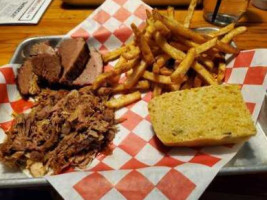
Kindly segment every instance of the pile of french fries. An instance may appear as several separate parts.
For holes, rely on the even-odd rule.
[[[141,99],[141,95],[140,91],[147,91],[152,90],[152,98],[166,92],[187,89],[209,85],[222,84],[225,72],[225,61],[224,56],[226,53],[231,54],[236,54],[240,51],[230,44],[234,37],[246,31],[247,27],[239,27],[235,28],[235,24],[231,24],[214,32],[204,34],[196,32],[190,29],[190,24],[196,4],[196,0],[192,0],[188,10],[188,13],[183,23],[179,22],[175,19],[175,13],[173,8],[169,7],[165,16],[155,9],[151,12],[147,10],[147,18],[145,27],[141,30],[134,24],[131,25],[135,37],[133,41],[102,56],[104,63],[118,59],[114,69],[103,73],[97,77],[92,86],[94,90],[112,92],[112,94],[123,94],[118,98],[114,98],[107,102],[107,106],[111,108],[118,109]],[[122,83],[119,83],[121,75],[126,76],[126,80]]]

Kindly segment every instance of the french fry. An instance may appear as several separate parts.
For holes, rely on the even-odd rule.
[[[189,89],[193,88],[193,83],[191,79],[188,80],[182,85],[181,90]]]
[[[166,36],[170,34],[170,31],[161,21],[157,20],[154,24],[155,30],[159,31],[162,35]]]
[[[179,42],[180,42],[180,43],[185,45],[189,47],[197,47],[199,44],[195,42],[182,37],[178,37],[174,39]]]
[[[134,58],[139,56],[140,52],[140,51],[139,47],[136,47],[132,45],[130,47],[130,51],[122,53],[121,55],[126,59],[129,60],[134,59]]]
[[[175,37],[179,37],[182,36],[188,39],[190,39],[198,43],[202,43],[206,41],[206,40],[202,35],[184,27],[184,26],[174,19],[171,18],[166,16],[161,15],[155,8],[152,12],[153,18],[159,20],[168,27]]]
[[[217,40],[216,48],[217,48],[223,52],[225,53],[234,54],[238,54],[239,52],[240,51],[236,48],[235,48],[232,46],[219,40]]]
[[[112,99],[107,102],[106,101],[106,106],[113,109],[118,109],[133,103],[141,99],[141,93],[138,91],[125,95],[123,95],[116,99]]]
[[[156,97],[157,96],[161,95],[162,91],[162,89],[163,89],[161,84],[159,84],[155,83],[154,86],[152,94],[152,98]]]
[[[104,84],[107,79],[115,75],[115,73],[112,69],[112,71],[110,71],[100,74],[95,80],[92,85],[93,90],[95,90],[101,86],[103,84]]]
[[[196,52],[195,48],[191,48],[188,52],[184,59],[179,65],[173,73],[172,73],[170,77],[171,77],[172,82],[177,83],[181,83],[183,79],[183,78],[189,69],[193,64],[194,60],[195,60]]]
[[[104,63],[108,63],[108,62],[116,59],[126,50],[126,46],[122,46],[124,47],[121,47],[112,51],[109,52],[103,55],[102,56],[103,61]]]
[[[143,75],[143,79],[144,78],[153,82],[163,84],[172,84],[170,76],[158,75],[155,74],[151,72],[147,71],[145,71]]]
[[[199,43],[203,43],[207,41],[207,40],[211,38],[208,36],[204,36],[191,30],[184,27],[177,21],[175,20],[162,15],[155,9],[152,12],[154,18],[159,20],[167,26],[171,31],[174,35],[176,37],[182,36],[185,38],[193,40],[195,42]],[[235,54],[239,53],[238,49],[235,48],[227,44],[225,44],[219,40],[217,40],[217,42],[216,47],[225,53]]]
[[[131,60],[124,62],[122,62],[114,67],[114,71],[116,75],[119,75],[123,73],[128,71],[138,64],[139,60],[138,56],[137,58],[135,58]],[[120,63],[120,60],[119,61]]]
[[[183,52],[179,50],[167,43],[166,39],[158,32],[155,34],[155,38],[156,42],[164,52],[174,59],[177,60],[182,61],[185,56],[184,52]]]
[[[187,13],[187,15],[184,22],[184,27],[188,28],[190,27],[190,23],[193,16],[194,11],[197,4],[197,0],[191,0]]]
[[[176,91],[180,89],[181,85],[182,84],[169,84],[171,85],[167,85],[167,88],[171,91]]]
[[[214,62],[210,59],[206,57],[201,56],[201,57],[198,58],[199,62],[202,63],[210,72],[214,67]]]
[[[231,41],[234,37],[247,31],[247,27],[241,26],[237,28],[235,28],[235,29],[231,31],[222,38],[221,42],[224,43],[230,43]]]
[[[232,23],[222,28],[217,31],[212,32],[208,34],[209,36],[213,38],[215,37],[219,37],[219,36],[227,34],[229,32],[234,29],[235,25],[235,23]]]
[[[133,70],[133,72],[128,78],[125,82],[125,86],[127,89],[131,89],[138,81],[143,75],[147,67],[147,63],[146,62],[142,60],[139,65],[136,66]]]
[[[110,85],[114,85],[118,83],[120,79],[120,75],[116,75],[114,76],[109,78],[107,81]]]
[[[153,63],[154,61],[154,57],[152,52],[145,37],[144,38],[144,34],[143,36],[140,31],[135,24],[132,24],[131,26],[136,37],[136,40],[138,45],[140,49],[144,59],[147,63],[149,65]]]
[[[225,76],[226,65],[225,62],[221,61],[219,63],[218,69],[217,80],[218,84],[221,84],[222,83]]]
[[[178,49],[182,51],[187,51],[191,48],[181,43],[175,42],[170,42],[170,45],[176,48],[177,49]]]
[[[133,69],[128,70],[125,74],[126,74],[126,77],[128,77],[133,73]]]
[[[125,84],[118,84],[112,88],[112,93],[116,94],[117,93],[125,92],[129,91],[142,90],[148,90],[150,88],[150,84],[149,81],[145,80],[142,80],[138,82],[134,87],[129,90],[125,87]]]
[[[117,93],[124,92],[122,91],[127,91],[127,89],[126,89],[124,84],[119,84],[115,85],[112,89],[112,93],[116,94]]]
[[[157,74],[159,74],[161,66],[162,68],[170,58],[171,57],[167,54],[162,54],[158,56],[157,55],[156,60],[153,64],[153,72]]]
[[[174,8],[169,6],[167,9],[167,13],[168,17],[173,18],[174,20],[175,16],[175,12]]]
[[[149,81],[145,80],[142,80],[138,82],[134,88],[134,89],[139,90],[148,90],[150,88],[150,84]]]
[[[152,13],[147,9],[146,8],[146,13],[147,19],[150,19],[152,17]]]
[[[210,40],[200,45],[199,45],[195,48],[196,52],[196,55],[199,55],[204,52],[214,47],[217,43],[217,38],[214,38]]]
[[[162,67],[160,70],[160,75],[170,76],[173,72],[173,70],[166,67]]]
[[[196,62],[195,63],[194,65],[193,63],[192,69],[194,69],[203,79],[207,83],[210,85],[217,85],[217,81],[215,79],[210,73],[211,72],[207,71],[205,67],[200,64]]]
[[[197,75],[196,75],[193,82],[193,86],[194,88],[199,87],[201,87],[202,83],[202,82],[201,78]]]
[[[115,76],[125,72],[129,70],[135,66],[138,61],[138,58],[128,61],[127,61],[121,56],[119,60],[114,67],[114,70],[113,70],[106,72],[103,73],[99,75],[93,83],[92,86],[94,90],[95,90],[101,86],[103,84],[109,79],[110,79]]]
[[[170,56],[176,60],[181,61],[185,58],[186,54],[183,52],[179,50],[178,50],[167,43],[167,41],[158,33],[156,33],[155,36],[156,41],[165,53],[169,54]],[[192,67],[208,84],[212,85],[217,84],[216,80],[212,77],[210,73],[200,64],[197,62],[195,62]]]

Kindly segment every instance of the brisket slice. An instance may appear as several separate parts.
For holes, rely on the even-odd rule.
[[[50,46],[48,41],[44,41],[46,42],[41,42],[33,45],[30,50],[30,56],[35,56],[40,54],[44,54],[55,55],[56,53],[54,49],[52,49],[54,48]]]
[[[89,85],[93,83],[97,76],[101,74],[103,71],[103,63],[101,55],[95,48],[91,47],[89,47],[90,51],[90,56],[91,56],[84,70],[80,76],[72,83],[75,85],[83,86],[85,85]]]
[[[33,71],[36,75],[42,79],[47,81],[49,83],[56,83],[59,81],[61,74],[62,68],[60,62],[60,57],[56,54],[53,55],[44,53],[35,56],[31,58],[32,60]]]
[[[60,80],[60,83],[71,85],[72,81],[73,81],[81,74],[84,69],[87,62],[88,62],[89,56],[89,50],[87,45],[83,38],[78,38],[76,39],[68,39],[63,41],[60,45],[58,51],[61,58],[61,62],[63,67],[63,74]]]
[[[24,62],[24,63],[19,69],[18,71],[17,84],[18,89],[21,95],[24,97],[35,95],[39,93],[40,91],[40,89],[38,85],[38,77],[33,73],[33,69],[31,60],[29,59]]]

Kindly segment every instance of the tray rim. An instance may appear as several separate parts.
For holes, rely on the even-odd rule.
[[[24,178],[4,179],[0,179],[0,188],[25,187],[32,187],[45,186],[49,186],[50,184],[45,178],[41,177],[39,178]],[[250,167],[243,166],[231,167],[224,167],[219,171],[218,175],[221,176],[238,175],[247,174],[251,174],[267,172],[267,164],[265,165],[256,166]],[[53,39],[62,39],[67,36],[65,35],[52,35],[48,36],[41,36],[31,37],[24,40],[18,45],[9,63],[12,64],[18,64],[16,63],[15,62],[16,58],[21,50],[26,44],[35,40],[44,39],[42,40],[48,39],[46,40]],[[214,27],[202,27],[200,28],[196,28],[195,30],[201,31],[209,29],[210,30],[218,30],[218,28]]]

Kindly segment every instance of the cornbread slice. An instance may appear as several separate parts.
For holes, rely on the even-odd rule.
[[[256,134],[256,129],[252,120],[249,112],[244,102],[238,85],[215,85],[214,86],[210,86],[167,93],[153,99],[149,103],[148,108],[154,130],[158,138],[167,146],[197,146],[216,145],[233,143],[237,143],[243,141]]]

